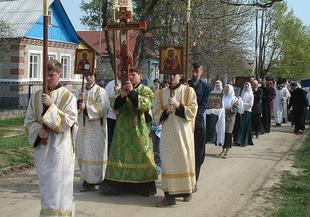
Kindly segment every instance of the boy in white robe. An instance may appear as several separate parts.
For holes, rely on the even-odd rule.
[[[78,160],[81,172],[80,174],[80,178],[83,183],[80,192],[95,190],[96,185],[100,184],[104,180],[107,163],[107,112],[109,108],[109,101],[106,93],[104,89],[95,83],[95,76],[88,74],[85,76],[87,84],[80,96],[80,98],[84,100],[78,100],[79,115],[78,117],[79,129],[77,137],[77,146]]]
[[[51,60],[48,64],[48,84],[49,94],[42,94],[42,90],[37,91],[31,98],[28,106],[24,123],[27,133],[29,144],[34,145],[34,159],[39,181],[39,187],[41,195],[41,206],[40,217],[49,217],[74,216],[73,191],[74,166],[75,162],[74,144],[77,127],[77,102],[75,96],[67,89],[60,85],[59,81],[62,75],[62,66],[57,60]],[[43,114],[43,103],[46,111]]]
[[[187,202],[191,200],[191,194],[196,186],[195,169],[194,127],[196,114],[198,109],[197,98],[194,89],[180,83],[180,75],[177,74],[172,76],[172,86],[171,90],[167,87],[160,90],[155,94],[154,113],[154,118],[157,124],[162,124],[161,138],[160,143],[160,155],[162,162],[161,174],[162,180],[162,188],[165,194],[165,198],[156,205],[160,207],[175,205],[177,197],[183,197],[183,201]],[[172,91],[172,96],[170,96],[170,91]]]

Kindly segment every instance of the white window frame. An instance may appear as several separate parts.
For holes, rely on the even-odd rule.
[[[63,70],[63,76],[62,80],[70,80],[71,78],[71,65],[72,59],[71,54],[61,54],[60,57],[60,62],[62,65],[62,58],[64,57],[69,59],[68,66],[67,65],[68,69],[68,76],[69,77],[65,78],[65,73]]]
[[[28,79],[31,80],[38,81],[42,79],[42,73],[43,75],[42,70],[43,60],[42,55],[42,51],[33,50],[29,50],[28,61]],[[38,65],[38,76],[35,78],[30,78],[30,56],[32,55],[39,55],[40,57]]]
[[[58,57],[56,52],[48,52],[48,60],[50,60],[49,57],[51,56],[55,56],[55,60],[59,60],[56,58]]]

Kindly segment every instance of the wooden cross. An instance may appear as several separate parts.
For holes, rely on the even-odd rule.
[[[104,29],[104,30],[111,31],[120,31],[120,52],[121,76],[122,84],[125,84],[126,81],[129,81],[129,73],[131,64],[133,64],[133,61],[131,56],[129,56],[129,38],[128,31],[133,30],[146,30],[147,26],[147,25],[146,21],[134,22],[130,22],[131,18],[132,20],[132,15],[131,11],[126,10],[129,8],[125,7],[120,7],[118,11],[115,11],[115,18],[120,21],[119,22],[111,23],[107,24]]]

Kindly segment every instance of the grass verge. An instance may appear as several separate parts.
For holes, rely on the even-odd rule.
[[[32,150],[31,146],[27,143],[26,134],[24,133],[18,133],[14,135],[15,131],[22,132],[23,126],[23,118],[17,118],[15,119],[5,120],[1,120],[0,123],[0,174],[7,169],[12,167],[19,166],[31,163],[33,160]]]
[[[277,203],[278,207],[276,211],[271,215],[274,217],[303,217],[310,216],[310,135],[308,135],[301,149],[297,153],[295,159],[294,165],[301,173],[297,175],[294,175],[289,172],[285,172],[282,177],[282,184],[279,193],[280,198]]]

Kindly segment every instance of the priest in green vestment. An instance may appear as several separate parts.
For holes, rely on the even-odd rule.
[[[152,148],[149,136],[150,130],[150,126],[152,119],[150,110],[152,106],[154,96],[152,90],[141,83],[142,76],[136,69],[131,69],[130,74],[130,82],[125,83],[119,91],[111,98],[111,107],[116,111],[116,122],[114,134],[109,155],[105,180],[101,186],[101,191],[105,193],[119,194],[123,192],[128,192],[145,196],[149,196],[156,193],[156,187],[155,182],[157,176]]]

